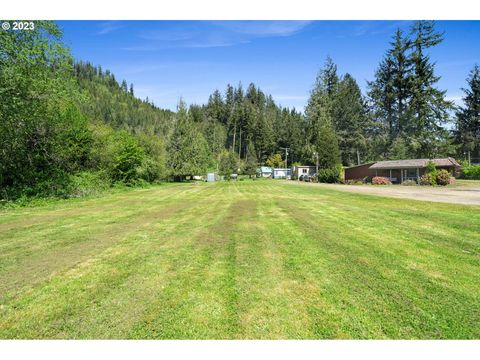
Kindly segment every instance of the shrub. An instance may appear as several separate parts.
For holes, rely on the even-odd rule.
[[[346,180],[345,179],[344,184],[349,185],[362,185],[366,182],[362,179],[349,179],[351,180]]]
[[[372,185],[391,185],[391,183],[389,179],[386,177],[376,176],[372,178]]]
[[[430,180],[429,178],[430,184],[428,185],[436,185],[436,179],[438,171],[437,170],[435,164],[432,160],[429,160],[426,166],[426,174],[430,175]]]
[[[420,178],[419,184],[425,186],[430,186],[435,185],[435,178],[432,173],[427,173],[423,175]]]
[[[429,160],[426,166],[426,173],[434,173],[436,172],[436,168],[435,163],[431,160]]]
[[[108,177],[104,172],[86,172],[88,171],[79,173],[70,176],[70,182],[64,197],[81,197],[100,194],[108,189],[110,185]]]
[[[140,147],[136,138],[126,132],[121,132],[116,136],[116,140],[119,147],[118,152],[114,159],[112,173],[112,179],[117,182],[122,182],[128,185],[134,185],[136,181],[140,179],[140,168],[145,158],[145,153],[142,147]]]
[[[480,180],[480,165],[471,165],[463,167],[462,173],[464,178],[467,179],[476,180]]]
[[[341,168],[340,166],[336,166],[336,167],[328,169],[320,169],[317,176],[318,180],[318,182],[327,183],[336,183],[340,182],[341,178]]]
[[[436,175],[436,184],[441,186],[445,186],[450,184],[450,174],[447,170],[443,169],[439,171],[438,171]]]
[[[417,185],[417,182],[413,180],[409,180],[411,179],[407,180],[406,180],[402,182],[402,185],[407,186],[413,186]]]

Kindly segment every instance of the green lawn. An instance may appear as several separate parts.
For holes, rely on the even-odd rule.
[[[480,208],[369,196],[274,181],[241,181],[234,183],[173,184],[119,193],[95,199],[56,202],[47,206],[8,210],[0,212],[0,338],[148,338],[235,339],[386,338],[403,339],[480,338]]]

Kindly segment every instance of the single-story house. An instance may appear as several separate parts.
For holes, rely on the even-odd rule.
[[[453,176],[457,176],[461,167],[455,159],[448,157],[449,158],[397,160],[382,161],[350,167],[345,169],[345,180],[349,180],[370,179],[376,176],[388,177],[392,183],[401,183],[407,180],[413,180],[418,182],[419,178],[425,174],[427,165],[429,161],[433,161],[437,169],[445,169],[451,173]]]
[[[274,168],[273,171],[273,178],[276,179],[291,179],[292,169],[288,168]]]
[[[370,178],[370,175],[369,168],[376,163],[372,162],[369,162],[371,163],[367,163],[345,168],[344,171],[345,177],[344,175],[345,180],[362,180],[366,178]]]
[[[293,176],[295,176],[298,180],[301,175],[307,175],[312,176],[315,174],[316,170],[316,166],[293,166]]]
[[[257,168],[256,173],[257,173],[257,177],[270,178],[272,178],[273,173],[273,169],[271,167],[267,167],[263,166],[259,168]]]

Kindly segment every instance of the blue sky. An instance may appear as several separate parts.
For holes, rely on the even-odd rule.
[[[215,88],[223,91],[228,83],[236,86],[240,81],[245,88],[253,81],[265,92],[271,94],[278,104],[303,110],[316,76],[327,55],[331,56],[338,66],[339,73],[350,72],[365,91],[367,81],[373,79],[374,72],[386,50],[397,27],[408,31],[411,21],[58,21],[64,31],[64,39],[76,59],[87,60],[113,72],[119,80],[125,79],[134,85],[136,95],[142,98],[148,97],[158,106],[174,110],[181,96],[188,103],[205,103]],[[462,95],[460,88],[465,86],[465,79],[475,63],[480,63],[480,21],[437,21],[437,29],[445,32],[445,41],[430,51],[431,59],[436,62],[436,73],[442,77],[439,83],[439,88],[446,90],[449,98],[459,103]]]

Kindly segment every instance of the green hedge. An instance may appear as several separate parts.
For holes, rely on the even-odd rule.
[[[480,165],[469,165],[471,166],[467,166],[463,167],[462,173],[462,177],[466,179],[476,180],[480,180]]]

